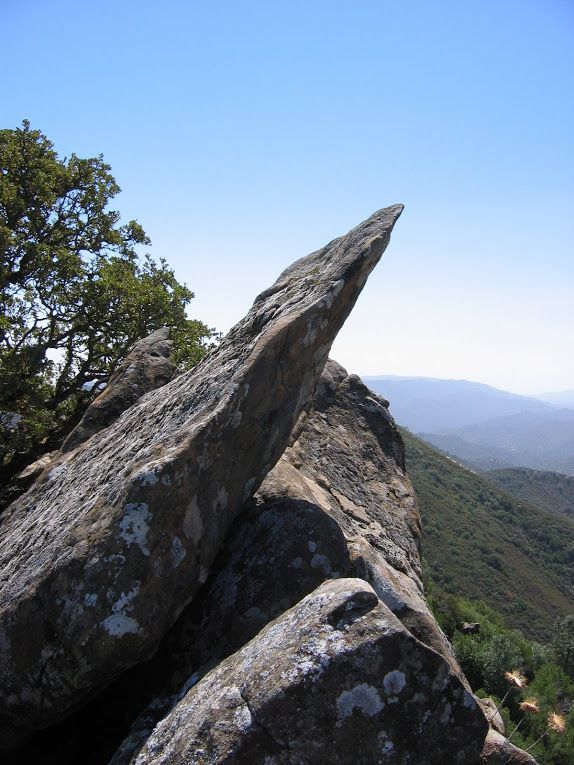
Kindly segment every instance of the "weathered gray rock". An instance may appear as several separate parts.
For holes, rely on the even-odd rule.
[[[477,762],[488,726],[478,704],[440,655],[415,639],[385,605],[380,602],[370,585],[358,579],[341,579],[324,584],[260,632],[251,642],[207,674],[158,726],[134,762],[138,765],[233,764],[268,765],[325,763],[357,765],[384,762],[393,765],[422,765]]]
[[[310,398],[335,335],[349,313],[368,276],[384,250],[402,206],[381,210],[355,229],[287,269],[272,287],[259,295],[247,317],[232,330],[218,348],[190,372],[147,394],[111,425],[59,460],[28,492],[11,506],[0,530],[0,685],[3,690],[0,728],[4,746],[14,742],[23,732],[57,721],[122,670],[150,656],[163,635],[206,578],[225,532],[245,499],[249,499],[282,452],[300,412]]]
[[[514,745],[496,730],[492,729],[488,733],[480,759],[481,765],[537,765],[537,761],[528,753]]]
[[[106,387],[87,409],[80,422],[66,438],[61,448],[62,453],[77,447],[96,433],[112,424],[124,412],[146,393],[162,386],[171,380],[177,368],[171,357],[172,345],[169,328],[164,327],[139,341],[132,348],[124,361],[120,364],[111,377]]]
[[[443,655],[466,686],[449,644],[426,605],[420,575],[420,519],[412,485],[406,474],[402,439],[383,401],[335,362],[329,360],[320,379],[310,412],[303,415],[294,431],[291,444],[231,529],[214,567],[214,573],[196,600],[186,609],[153,660],[145,667],[149,703],[113,761],[113,765],[127,765],[161,718],[167,714],[188,684],[253,638],[267,624],[330,578],[359,577],[370,582],[378,596],[416,637]]]

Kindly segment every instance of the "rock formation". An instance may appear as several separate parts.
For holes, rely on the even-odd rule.
[[[1,699],[0,724],[4,747],[13,746],[31,731],[70,717],[9,755],[9,764],[40,760],[47,763],[105,765],[309,765],[313,763],[414,765],[532,763],[532,759],[491,728],[425,601],[421,578],[420,519],[413,489],[406,473],[402,440],[383,400],[332,360],[325,364],[330,344],[384,248],[401,207],[382,210],[348,234],[288,268],[212,354],[190,372],[174,379],[165,329],[138,344],[32,488],[11,507],[0,530],[0,681],[8,693]],[[45,752],[51,734],[58,751]]]
[[[310,411],[303,414],[281,459],[268,475],[254,498],[231,528],[225,545],[216,562],[214,573],[198,597],[183,614],[147,670],[149,703],[114,759],[112,765],[127,765],[155,726],[189,687],[220,661],[253,639],[269,622],[299,602],[329,578],[358,577],[368,581],[381,601],[402,621],[408,632],[446,660],[438,665],[460,686],[468,719],[473,719],[477,735],[471,738],[477,756],[488,725],[473,698],[462,693],[468,687],[448,643],[433,618],[424,599],[420,577],[420,519],[412,486],[405,472],[403,443],[384,401],[333,361],[329,361],[320,379]],[[397,744],[394,757],[406,757],[409,752]]]
[[[477,704],[440,655],[415,639],[385,605],[380,602],[372,588],[361,579],[339,579],[325,583],[262,630],[251,642],[207,674],[157,727],[135,761],[135,765],[233,763],[241,764],[336,763],[343,765],[384,762],[394,765],[473,762],[484,741],[484,718],[477,713]]]
[[[490,729],[481,754],[480,765],[536,765],[536,760],[528,753],[514,745],[500,733],[494,729]]]
[[[120,672],[152,655],[162,637],[203,583],[232,520],[280,456],[303,407],[308,403],[335,335],[349,313],[368,276],[384,250],[403,207],[395,206],[378,212],[349,233],[288,268],[272,287],[258,296],[250,312],[196,368],[143,397],[111,425],[59,458],[7,512],[0,530],[0,683],[2,690],[0,731],[5,746],[15,743],[22,734],[62,718]]]

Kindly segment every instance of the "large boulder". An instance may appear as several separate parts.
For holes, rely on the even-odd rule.
[[[218,348],[193,369],[140,399],[115,422],[72,451],[65,453],[9,510],[0,531],[0,729],[4,747],[12,744],[24,733],[60,719],[124,669],[150,656],[167,630],[205,580],[223,538],[243,502],[249,499],[281,454],[303,407],[308,403],[336,333],[351,310],[369,274],[383,253],[402,206],[382,209],[351,232],[288,268],[273,286],[258,297],[246,318],[233,328]]]
[[[135,765],[217,765],[227,763],[251,765],[316,764],[357,765],[385,762],[391,765],[423,765],[477,762],[488,725],[474,697],[467,691],[442,656],[418,641],[377,597],[371,586],[359,579],[339,579],[324,584],[261,631],[249,644],[221,663],[196,684],[157,727],[135,760]]]
[[[356,576],[368,581],[380,598],[417,639],[441,653],[463,685],[469,689],[449,645],[426,604],[421,580],[420,543],[420,519],[413,488],[405,471],[403,441],[384,401],[334,361],[329,361],[321,375],[310,410],[302,415],[292,435],[290,445],[231,528],[211,576],[195,601],[185,610],[151,662],[141,669],[146,677],[137,683],[139,697],[147,696],[148,702],[113,761],[113,765],[127,765],[156,725],[186,690],[192,677],[196,682],[205,672],[253,638],[261,629],[328,579]],[[114,695],[125,700],[125,693],[115,688]]]

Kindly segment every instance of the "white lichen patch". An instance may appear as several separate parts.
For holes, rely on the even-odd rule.
[[[148,522],[152,516],[147,503],[128,503],[124,508],[124,515],[119,524],[121,531],[119,536],[125,540],[130,547],[133,543],[137,544],[145,555],[149,555],[149,550],[146,545],[146,539],[149,528]]]
[[[131,606],[131,601],[138,595],[140,588],[140,582],[135,582],[133,587],[127,594],[122,592],[117,600],[112,607],[112,614],[101,622],[101,626],[113,637],[118,637],[130,633],[134,634],[138,633],[140,628],[137,621],[125,613]]]
[[[313,541],[309,541],[308,544],[308,548],[311,553],[315,553],[317,549],[317,544]]]
[[[147,466],[147,469],[145,468],[139,473],[136,479],[140,484],[142,486],[153,486],[158,483],[159,479],[157,475],[158,467],[150,469]]]
[[[373,716],[381,711],[385,705],[381,699],[377,689],[365,683],[356,686],[349,691],[345,691],[341,693],[337,700],[338,725],[340,725],[344,719],[352,715],[353,711],[356,709],[368,716]]]
[[[406,678],[404,673],[398,670],[392,670],[391,672],[387,673],[383,679],[383,686],[386,696],[397,696],[402,691],[406,684]]]
[[[89,607],[93,607],[96,603],[99,596],[95,593],[87,593],[84,597],[84,601],[85,605]]]
[[[112,610],[116,613],[120,613],[124,612],[126,608],[130,605],[131,601],[136,597],[139,592],[140,588],[140,582],[135,582],[133,589],[126,594],[123,591],[116,602],[112,607]]]
[[[201,518],[201,512],[199,506],[198,507],[197,495],[194,495],[186,510],[183,523],[183,531],[187,539],[192,540],[196,546],[198,545],[202,537],[203,531],[203,524]]]
[[[235,710],[234,717],[234,724],[243,732],[247,731],[251,727],[252,721],[252,716],[250,711],[247,705],[242,705]]]
[[[179,537],[175,536],[172,542],[170,553],[170,557],[172,565],[174,569],[178,567],[185,558],[187,553],[183,544]]]
[[[123,614],[112,614],[101,623],[105,630],[113,637],[119,637],[129,633],[136,634],[139,630],[139,625],[136,620]]]

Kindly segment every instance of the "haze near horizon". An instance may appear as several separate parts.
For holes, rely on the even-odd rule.
[[[331,352],[348,370],[367,375],[396,374],[473,380],[522,394],[574,389],[574,265],[572,260],[574,177],[574,95],[572,90],[574,5],[560,0],[456,3],[326,2],[164,3],[104,0],[95,7],[59,0],[51,2],[3,2],[4,37],[0,61],[18,76],[5,78],[0,127],[14,128],[25,118],[52,139],[60,155],[104,156],[123,190],[114,203],[124,219],[137,217],[153,241],[152,255],[165,258],[196,293],[190,313],[224,332],[243,316],[258,292],[269,285],[288,264],[351,229],[378,208],[400,201],[406,206],[387,251]]]

